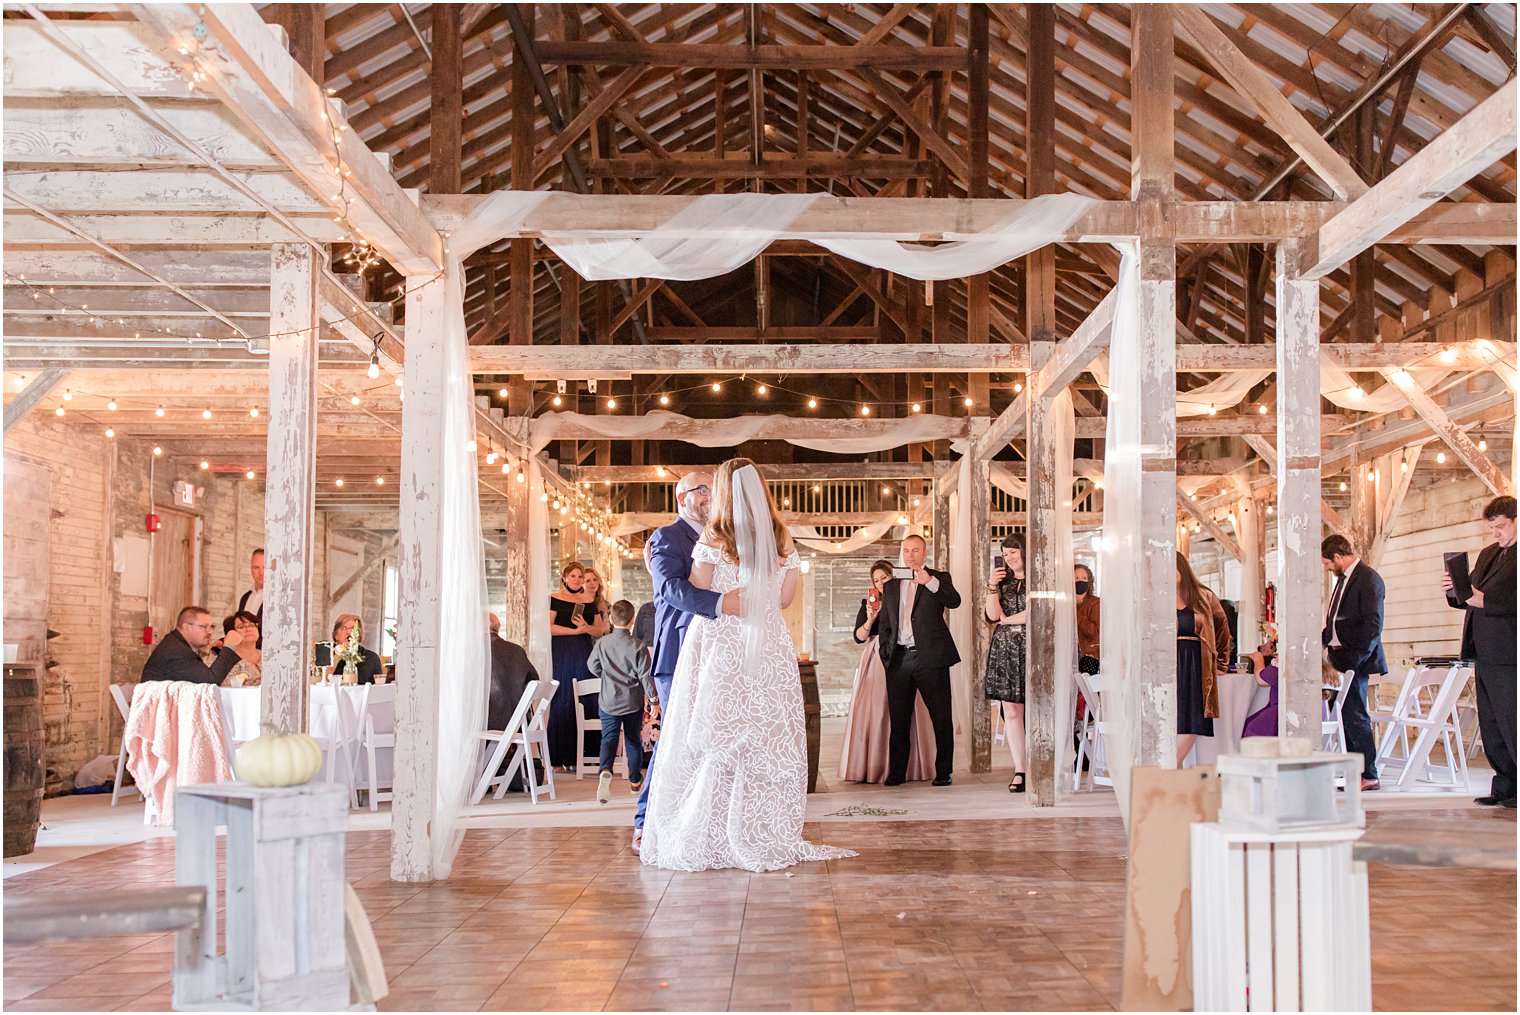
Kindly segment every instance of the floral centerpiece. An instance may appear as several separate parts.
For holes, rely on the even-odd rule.
[[[347,641],[342,644],[334,644],[334,654],[336,658],[345,661],[344,683],[357,683],[360,665],[363,659],[363,651],[359,639],[359,629],[356,624],[350,631]]]

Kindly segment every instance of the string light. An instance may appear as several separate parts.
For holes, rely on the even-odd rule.
[[[670,400],[669,396],[665,394],[661,394],[659,398],[659,404],[662,406],[667,406],[670,404]]]
[[[209,461],[202,460],[199,466],[202,471],[207,471],[210,469],[210,465]]]
[[[1344,481],[1339,482],[1339,490],[1342,492],[1346,492],[1348,488],[1348,484]]]
[[[812,398],[810,397],[807,402],[807,407],[810,409],[815,409],[819,406],[816,398]]]
[[[606,404],[607,408],[610,410],[615,410],[617,407],[617,401],[613,398],[608,398]]]
[[[488,465],[494,465],[498,457],[497,453],[494,448],[489,451],[485,457],[485,460]]]
[[[1408,461],[1400,462],[1400,472],[1407,473],[1409,466]]]
[[[520,466],[519,466],[516,473],[515,479],[518,484],[522,484],[526,482],[526,477],[524,472]]]
[[[378,486],[383,486],[385,482],[384,476],[377,476],[374,483]]]
[[[358,406],[362,403],[359,394],[353,394],[350,398],[350,404],[354,406]]]
[[[64,401],[72,401],[74,397],[70,389],[66,389],[62,397]]]
[[[913,402],[910,407],[910,411],[913,413],[919,413],[922,411],[922,407],[921,403],[917,402]]]
[[[1270,516],[1275,514],[1275,509],[1273,505],[1268,505],[1266,509],[1266,515]]]
[[[473,454],[477,448],[477,444],[475,440],[472,439],[467,441],[466,448],[468,452]]]
[[[711,391],[715,393],[721,392],[722,388],[721,383],[717,382],[713,382],[710,386]]]
[[[260,410],[256,407],[251,407],[249,410],[249,414],[250,418],[258,418],[260,414]]]
[[[972,397],[968,395],[964,400],[964,405],[967,409],[974,407],[974,401]]]
[[[1486,439],[1480,437],[1477,445],[1479,452],[1487,452],[1487,444]]]
[[[1019,381],[1015,381],[1013,385],[1013,391],[1017,394],[1023,392],[1023,383]]]
[[[201,416],[205,420],[210,420],[212,417],[212,411],[208,408],[203,409]]]
[[[1267,406],[1264,404],[1258,404],[1258,413],[1261,415],[1266,415],[1268,412]]]
[[[509,462],[504,461],[501,466],[501,472],[504,476],[510,474],[511,467]]]
[[[163,450],[161,446],[154,446],[152,449],[152,454],[156,457],[161,457],[163,453]]]
[[[61,417],[65,416],[65,411],[64,406],[60,405],[55,408],[55,414],[57,417]]]
[[[871,409],[869,405],[862,405],[860,408],[860,415],[864,417],[871,415]]]
[[[551,402],[554,407],[560,407],[564,401],[559,394],[556,394],[552,397]]]
[[[345,482],[343,478],[340,477],[335,479],[335,486],[338,488],[344,488]]]
[[[540,502],[546,502],[549,500],[549,496],[547,492],[541,492],[540,497]]]
[[[399,374],[394,377],[394,385],[399,388],[403,387],[403,377]]]
[[[106,437],[113,438],[117,435],[113,428],[107,427],[104,432]]]
[[[164,407],[160,405],[155,411],[155,415],[160,418],[165,417],[165,411]]]
[[[254,470],[250,469],[245,474],[247,479],[252,480],[256,478],[256,474]]]
[[[881,488],[883,496],[889,496],[893,493],[890,487],[885,485]]]
[[[501,388],[498,393],[499,397],[503,399],[508,399],[508,388]]]
[[[1207,408],[1207,412],[1209,416],[1214,416],[1217,412],[1216,406],[1212,403],[1210,403]]]
[[[1446,460],[1446,456],[1444,451],[1439,451],[1436,456],[1436,460],[1438,464],[1444,464]]]
[[[791,501],[789,497],[784,497],[782,501],[782,506],[788,508],[791,506]]]

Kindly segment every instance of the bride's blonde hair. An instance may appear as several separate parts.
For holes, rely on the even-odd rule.
[[[703,538],[708,544],[719,548],[730,561],[739,562],[739,556],[733,511],[733,474],[746,466],[753,467],[754,463],[746,458],[735,458],[723,463],[717,470],[712,480],[710,514]],[[762,482],[777,549],[784,554],[790,551],[792,541],[767,485]]]

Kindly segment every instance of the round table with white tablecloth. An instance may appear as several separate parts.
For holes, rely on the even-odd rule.
[[[367,718],[373,721],[376,734],[389,734],[394,732],[394,684],[341,685],[334,690],[346,699],[355,727],[342,732],[352,767],[355,787],[363,789],[368,786],[367,756],[360,744],[360,734]],[[260,687],[221,687],[221,693],[234,742],[239,744],[260,736]],[[307,731],[317,738],[332,739],[338,734],[339,724],[336,708],[320,699],[325,695],[312,694]],[[393,768],[393,749],[387,747],[376,750],[376,778],[381,787],[390,786]],[[308,692],[321,691],[321,685],[313,685]]]
[[[1267,704],[1270,690],[1258,683],[1255,675],[1247,673],[1222,673],[1217,676],[1219,707],[1219,715],[1214,721],[1214,737],[1199,737],[1194,750],[1194,759],[1196,764],[1213,764],[1218,756],[1238,753],[1244,724],[1247,717]]]

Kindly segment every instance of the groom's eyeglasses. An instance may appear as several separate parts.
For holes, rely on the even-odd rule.
[[[710,487],[706,485],[702,485],[680,492],[684,495],[697,494],[710,495]]]

